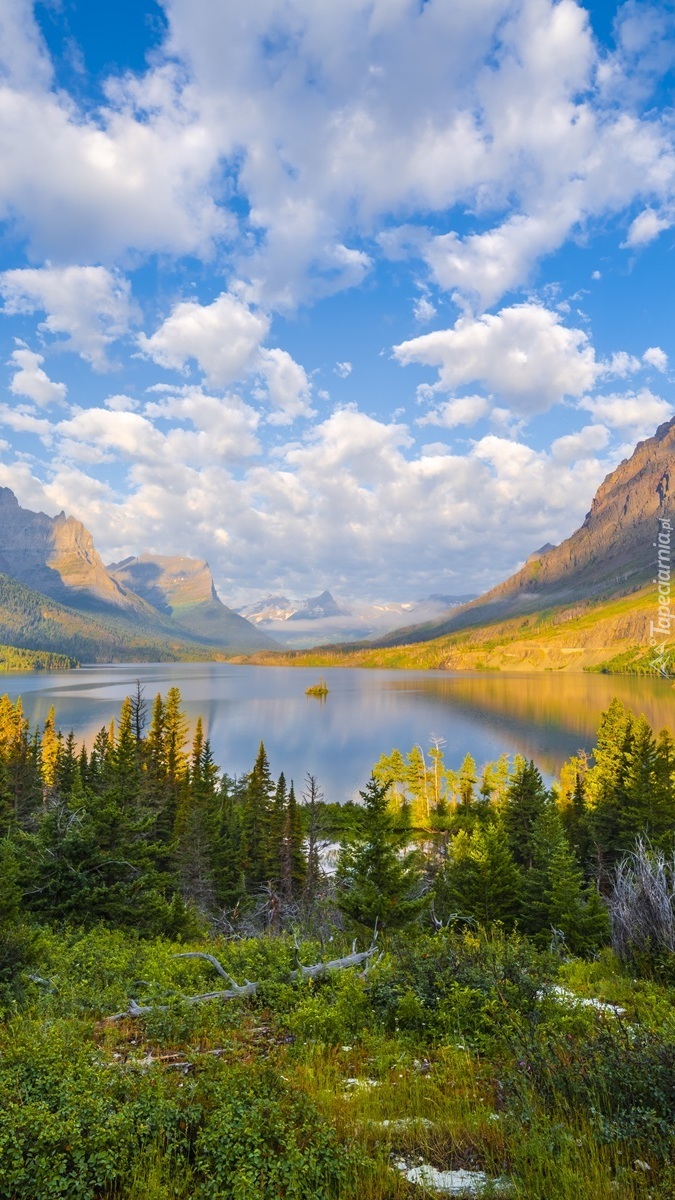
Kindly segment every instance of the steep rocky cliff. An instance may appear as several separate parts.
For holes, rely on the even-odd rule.
[[[3,595],[0,599],[0,623],[15,631],[13,645],[29,645],[20,635],[24,626],[35,630],[30,648],[59,648],[62,642],[74,655],[100,659],[104,657],[186,657],[191,643],[200,647],[194,652],[203,657],[205,647],[230,653],[275,647],[273,639],[227,608],[219,601],[207,563],[187,558],[163,558],[144,555],[107,569],[94,545],[92,535],[80,521],[62,512],[54,518],[22,508],[10,488],[0,488],[0,577],[5,576]],[[61,611],[54,630],[45,621],[54,623],[52,611],[45,608],[45,598],[67,607],[66,616]],[[96,618],[96,628],[75,619],[77,613]],[[17,582],[29,590],[25,592],[10,585]]]
[[[675,516],[672,498],[675,487],[675,418],[659,427],[654,436],[638,444],[630,458],[625,460],[602,482],[581,527],[557,547],[544,547],[529,557],[522,569],[476,600],[432,622],[400,629],[378,641],[379,645],[395,645],[434,638],[453,631],[580,600],[624,595],[650,582],[656,573],[657,552],[654,546],[661,519]]]
[[[82,523],[62,512],[54,518],[22,508],[11,490],[4,487],[0,489],[0,571],[37,591],[73,607],[90,609],[108,607],[141,615],[145,606],[125,587],[110,577],[94,545],[92,536]]]
[[[186,557],[169,557],[146,553],[109,566],[108,571],[113,581],[123,588],[130,589],[158,611],[167,615],[191,636],[202,641],[245,650],[272,648],[276,645],[275,640],[223,604],[217,594],[209,566],[205,561]]]

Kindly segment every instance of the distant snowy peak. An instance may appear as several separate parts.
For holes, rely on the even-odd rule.
[[[320,595],[308,599],[304,602],[304,606],[293,613],[290,619],[297,620],[312,620],[330,617],[351,616],[351,609],[344,607],[340,607],[328,590],[324,590]]]
[[[423,600],[403,602],[396,601],[373,603],[356,598],[335,597],[327,588],[317,596],[296,600],[280,595],[272,595],[240,607],[236,611],[250,622],[260,627],[288,646],[298,648],[337,642],[359,641],[377,634],[382,634],[409,622],[433,619],[449,609],[475,597],[435,594]]]
[[[351,616],[351,609],[337,603],[330,591],[325,590],[317,596],[296,600],[291,600],[284,596],[274,595],[248,605],[243,606],[236,610],[242,616],[256,624],[271,621],[304,620],[314,620],[332,617]]]
[[[257,624],[267,620],[280,621],[287,620],[294,612],[293,602],[286,597],[273,595],[247,605],[242,606],[235,610],[240,615],[244,617],[252,623]]]

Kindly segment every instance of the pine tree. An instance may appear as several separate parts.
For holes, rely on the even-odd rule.
[[[531,869],[523,874],[522,908],[520,924],[523,930],[543,945],[547,945],[555,931],[561,931],[569,950],[581,954],[595,950],[606,940],[608,931],[607,914],[593,882],[584,885],[583,875],[565,835],[561,816],[554,803],[549,802],[535,822],[532,839],[533,857]]]
[[[182,897],[204,913],[212,912],[215,907],[215,871],[218,839],[220,834],[220,807],[217,797],[217,778],[208,742],[204,739],[202,719],[198,717],[192,747],[189,772],[183,778],[179,795],[176,820],[176,858]]]
[[[622,811],[625,800],[624,782],[627,774],[628,756],[632,747],[634,718],[618,698],[614,698],[609,707],[601,716],[596,745],[593,751],[594,765],[589,771],[586,780],[586,792],[589,809],[590,828],[596,859],[596,872],[602,886],[608,887],[612,869],[624,850],[624,831]]]
[[[268,881],[275,891],[281,888],[283,845],[286,822],[288,798],[285,777],[282,771],[279,777],[270,809],[268,845],[268,856],[266,876]]]
[[[435,890],[435,901],[438,912],[447,918],[452,913],[472,918],[486,927],[500,921],[508,928],[512,927],[518,915],[521,889],[521,877],[510,850],[507,837],[500,823],[474,828],[472,834],[462,829],[452,841],[447,863],[437,879]]]
[[[282,844],[281,865],[281,887],[283,899],[287,905],[300,899],[305,885],[307,874],[307,861],[304,850],[304,837],[301,814],[296,800],[293,782],[291,782],[285,814],[285,821]]]
[[[136,741],[137,747],[140,747],[147,722],[147,704],[144,691],[139,679],[137,679],[135,689],[129,698],[131,706],[131,716],[133,732]]]
[[[428,772],[423,752],[420,746],[416,745],[407,756],[406,787],[412,798],[412,820],[414,825],[421,826],[428,824],[430,813],[430,788]]]
[[[187,740],[188,724],[185,714],[182,709],[182,698],[179,688],[174,686],[168,690],[164,707],[163,717],[164,751],[165,767],[168,781],[171,786],[178,788],[188,765],[185,749]]]
[[[465,809],[469,809],[475,803],[475,788],[477,781],[477,771],[476,764],[472,756],[467,753],[460,767],[458,782],[458,787],[460,803]]]
[[[308,772],[302,798],[307,817],[307,852],[305,878],[302,893],[302,903],[306,918],[313,912],[318,898],[321,879],[321,868],[319,854],[319,843],[321,832],[321,825],[319,809],[323,796],[315,776]]]
[[[576,856],[578,862],[585,871],[588,867],[592,852],[592,845],[589,814],[586,796],[586,788],[584,764],[577,758],[574,772],[572,790],[561,807],[561,815],[566,837]]]
[[[651,842],[656,842],[664,831],[662,827],[657,803],[656,765],[657,761],[656,745],[651,728],[643,715],[633,724],[631,743],[625,759],[625,768],[622,784],[623,800],[620,816],[620,826],[623,849],[627,851],[632,849],[638,836],[647,836]]]
[[[402,755],[398,749],[394,749],[389,755],[382,754],[373,769],[373,775],[379,782],[390,785],[390,799],[399,806],[405,805],[406,799],[407,767]]]
[[[514,860],[521,867],[528,868],[532,866],[534,855],[533,835],[537,820],[546,809],[548,802],[548,795],[540,773],[532,760],[528,762],[521,759],[517,764],[508,786],[502,812],[503,825]]]
[[[55,726],[55,708],[51,705],[45,722],[41,740],[41,773],[43,784],[45,801],[53,797],[56,791],[58,764],[61,740],[61,736]]]
[[[230,908],[235,906],[245,893],[244,860],[245,856],[242,844],[242,817],[244,796],[241,784],[223,775],[217,795],[218,827],[218,834],[214,848],[213,863],[214,892],[216,903],[222,907]]]
[[[372,775],[365,790],[360,792],[364,805],[362,834],[355,846],[343,849],[338,862],[338,906],[351,921],[373,928],[376,921],[379,927],[391,929],[404,926],[415,920],[426,903],[426,898],[421,893],[422,878],[418,852],[402,853],[401,836],[394,823],[388,802],[386,785],[379,784]]]
[[[267,875],[269,860],[270,828],[271,809],[275,790],[264,745],[261,741],[254,767],[248,776],[242,814],[242,864],[247,888],[251,889],[268,882]]]

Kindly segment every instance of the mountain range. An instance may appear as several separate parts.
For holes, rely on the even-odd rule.
[[[279,642],[288,647],[311,647],[317,645],[361,640],[384,634],[400,626],[402,622],[431,620],[447,613],[449,609],[474,597],[468,595],[456,597],[438,594],[417,601],[374,604],[357,598],[335,598],[330,591],[325,590],[317,596],[301,599],[292,599],[279,595],[272,595],[237,609],[238,613],[276,638]]]
[[[145,555],[106,567],[96,549],[91,534],[79,520],[61,513],[54,518],[22,508],[10,488],[0,488],[0,641],[24,648],[58,651],[82,660],[98,661],[222,656],[275,647],[274,639],[220,602],[207,563],[198,560]]]
[[[298,601],[277,594],[233,610],[220,601],[208,564],[202,560],[144,554],[105,566],[85,525],[62,512],[54,518],[22,508],[10,488],[0,488],[0,643],[27,649],[50,651],[87,661],[122,661],[253,656],[259,661],[281,661],[286,647],[313,647],[311,662],[351,661],[365,665],[538,668],[648,669],[650,626],[659,617],[656,593],[657,534],[670,528],[675,445],[675,417],[647,439],[602,482],[581,527],[557,547],[548,543],[536,550],[512,576],[478,598],[433,595],[422,601],[376,605],[334,597],[330,590]],[[301,662],[301,652],[290,650],[289,661]],[[667,534],[667,561],[669,573],[671,532]]]
[[[371,641],[315,648],[311,654],[294,654],[295,664],[464,669],[654,671],[653,624],[659,622],[656,578],[658,567],[658,535],[667,542],[665,575],[669,578],[673,480],[675,476],[675,418],[659,426],[654,436],[639,443],[630,458],[624,460],[603,481],[580,528],[558,546],[548,543],[532,553],[518,571],[483,595],[421,623],[408,624]],[[668,641],[669,624],[656,640]]]
[[[519,571],[483,595],[436,620],[401,629],[380,639],[379,644],[390,645],[421,641],[467,628],[583,601],[597,602],[630,593],[652,583],[657,569],[657,550],[655,546],[660,520],[671,517],[671,478],[675,486],[675,418],[659,426],[653,437],[638,443],[631,457],[622,461],[603,481],[580,528],[558,546],[546,545],[530,556]]]

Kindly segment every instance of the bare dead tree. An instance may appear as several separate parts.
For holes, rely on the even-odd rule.
[[[140,745],[147,722],[147,703],[144,691],[139,679],[135,680],[135,690],[129,697],[131,708],[131,720],[133,733],[138,747]]]
[[[319,855],[320,821],[318,806],[323,799],[323,794],[314,775],[307,773],[305,787],[302,794],[302,800],[308,811],[309,816],[307,840],[307,867],[303,895],[303,906],[308,912],[314,906],[319,886],[321,872]]]
[[[634,851],[620,861],[615,871],[613,887],[608,901],[611,922],[612,946],[622,961],[630,961],[636,953],[673,952],[675,948],[675,853],[668,856],[640,838]]]

